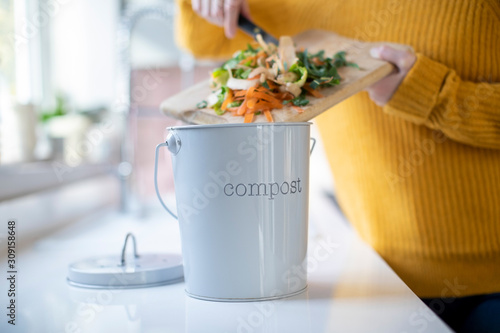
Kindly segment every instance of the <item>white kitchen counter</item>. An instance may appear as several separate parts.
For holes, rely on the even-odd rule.
[[[5,313],[1,317],[0,332],[217,332],[398,332],[446,332],[450,331],[411,291],[376,253],[358,238],[327,199],[312,199],[311,210],[309,252],[310,262],[307,291],[297,296],[275,301],[240,303],[219,303],[192,299],[184,294],[184,282],[160,287],[129,290],[100,290],[82,289],[70,286],[66,282],[67,266],[71,262],[91,256],[106,254],[119,254],[126,232],[133,232],[137,239],[139,253],[156,252],[180,253],[180,240],[177,223],[159,208],[152,209],[151,216],[144,219],[136,219],[108,211],[97,213],[35,243],[18,254],[18,290],[16,326],[7,325]],[[2,279],[1,306],[4,313],[7,300],[5,279]],[[1,270],[6,273],[6,259],[2,257]],[[322,252],[315,251],[320,245]],[[22,234],[18,239],[22,243]]]

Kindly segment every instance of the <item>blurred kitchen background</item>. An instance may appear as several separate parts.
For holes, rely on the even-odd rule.
[[[0,216],[4,218],[16,218],[22,221],[27,233],[35,237],[103,206],[113,205],[119,210],[140,216],[148,213],[148,205],[154,196],[153,171],[155,145],[163,141],[166,127],[180,124],[160,114],[159,105],[162,100],[201,79],[206,79],[214,63],[197,62],[189,54],[178,49],[174,40],[174,24],[176,9],[175,1],[115,0],[0,0]],[[165,153],[160,178],[160,189],[167,194],[173,190],[169,157]]]

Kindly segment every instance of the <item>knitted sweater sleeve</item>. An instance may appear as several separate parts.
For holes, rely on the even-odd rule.
[[[500,149],[500,83],[478,82],[463,81],[455,71],[418,53],[416,62],[388,103],[383,108],[386,113],[401,117],[409,121],[442,131],[450,139],[466,144],[478,147]]]

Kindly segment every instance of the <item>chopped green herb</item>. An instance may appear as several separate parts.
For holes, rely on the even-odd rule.
[[[324,61],[325,57],[324,59],[324,50],[319,51],[318,53],[314,54],[311,55],[311,58],[318,58],[318,60],[323,61]]]
[[[246,79],[250,76],[248,75],[253,71],[250,69],[243,71],[240,76],[240,78],[245,79]]]
[[[303,64],[308,72],[308,80],[310,80],[310,88],[315,89],[321,86],[331,86],[338,85],[341,79],[337,71],[337,68],[346,66],[359,68],[357,64],[348,62],[345,57],[345,51],[338,52],[331,58],[324,58],[324,50],[314,54],[308,54],[307,49],[303,52],[298,52],[297,55],[299,59],[298,65]],[[314,58],[325,64],[317,65],[313,61]]]
[[[357,64],[350,62],[347,61],[345,57],[346,53],[345,51],[340,51],[334,55],[334,65],[337,67],[341,67],[345,66],[354,67],[359,69],[359,67]]]
[[[196,107],[200,109],[205,108],[206,108],[208,104],[207,105],[207,101],[204,100],[196,104]]]
[[[301,94],[293,99],[288,101],[284,101],[283,104],[287,104],[290,102],[296,106],[304,106],[308,104],[309,102],[305,96],[305,94],[303,91]]]
[[[229,108],[237,107],[241,106],[242,102],[243,101],[237,101],[230,103],[226,106]]]
[[[217,103],[212,106],[217,115],[221,115],[224,114],[225,111],[221,109],[221,107],[225,99],[229,88],[225,87],[227,86],[222,86],[220,90],[220,92],[217,96],[217,100],[218,99]]]
[[[237,66],[239,62],[238,60],[233,58],[225,62],[222,66],[222,68],[227,69],[225,70],[230,70]]]
[[[259,49],[254,49],[248,42],[247,47],[247,51],[248,51],[254,54],[258,53]]]

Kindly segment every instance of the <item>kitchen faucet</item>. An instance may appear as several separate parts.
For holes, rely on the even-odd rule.
[[[117,73],[117,96],[114,107],[115,111],[122,115],[124,124],[122,139],[120,145],[120,162],[118,168],[118,176],[120,180],[120,212],[130,212],[134,210],[133,206],[138,203],[134,199],[132,186],[135,136],[135,130],[133,120],[133,116],[137,111],[137,105],[133,105],[131,91],[133,87],[131,85],[131,64],[130,55],[131,37],[134,27],[139,20],[152,17],[164,19],[171,23],[176,12],[176,6],[174,2],[170,0],[156,5],[138,7],[126,5],[122,0],[121,9],[122,13],[117,34],[117,46],[119,59]],[[192,75],[194,67],[194,58],[190,55],[184,54],[179,60],[179,64],[182,74],[182,86],[192,85]]]

